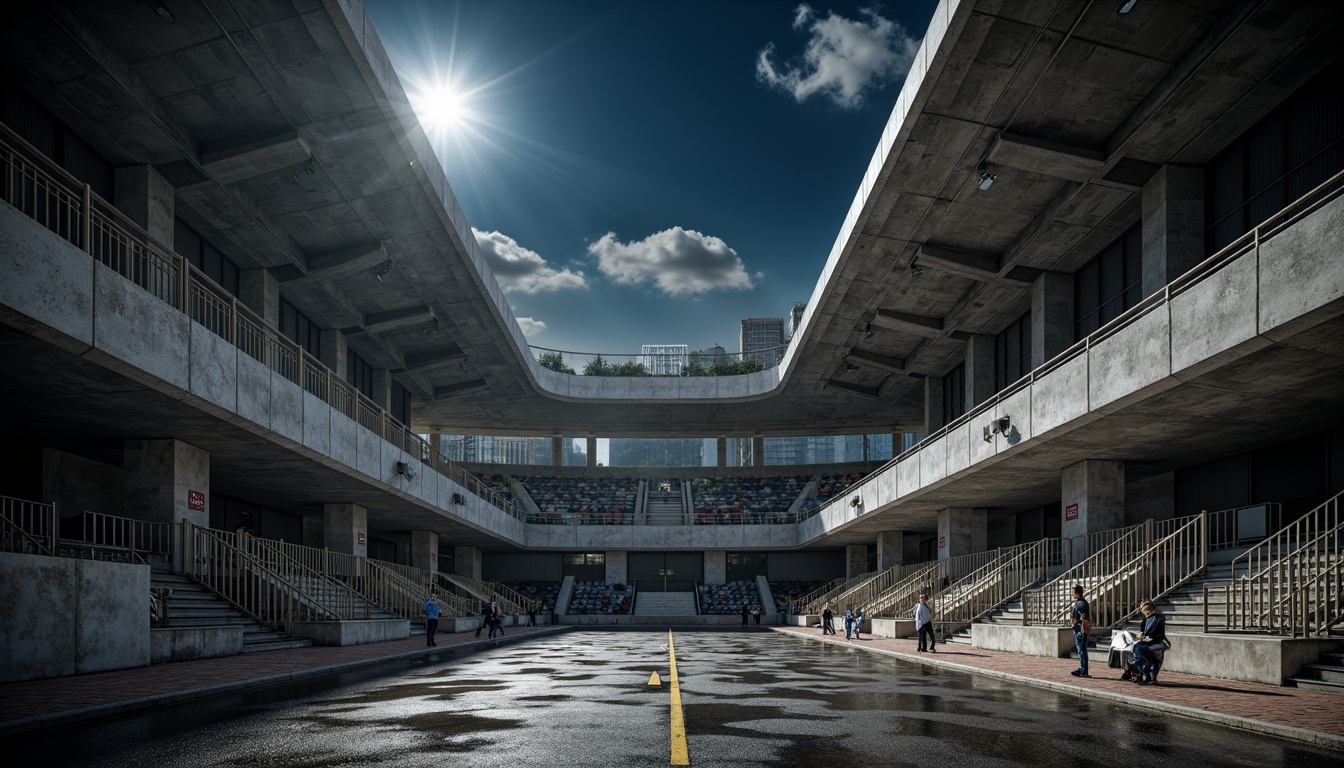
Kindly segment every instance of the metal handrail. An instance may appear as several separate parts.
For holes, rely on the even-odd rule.
[[[1261,244],[1281,232],[1297,220],[1308,215],[1344,193],[1344,171],[1340,171],[1310,191],[1296,199],[1249,231],[1101,327],[945,426],[929,434],[918,443],[851,485],[847,491],[850,495],[868,482],[872,482],[902,462],[914,458],[923,450],[970,422],[991,412],[1001,403],[1081,355],[1086,354],[1096,345],[1215,274],[1246,253],[1259,251]],[[829,507],[839,499],[832,499],[820,507]]]
[[[370,601],[359,591],[348,584],[291,556],[275,545],[279,543],[245,534],[210,530],[188,523],[194,534],[204,531],[251,557],[270,571],[281,575],[287,587],[293,590],[295,602],[326,617],[324,620],[367,620],[370,616]],[[362,573],[357,570],[348,575],[356,579],[364,578]]]
[[[942,628],[944,635],[973,623],[1019,595],[1026,589],[1047,577],[1051,563],[1058,561],[1069,540],[1062,539],[1043,539],[1038,541],[1002,550],[999,557],[931,598],[934,625]]]
[[[38,553],[52,555],[58,551],[59,528],[59,512],[56,502],[46,503],[5,496],[0,496],[0,519],[32,545],[38,547]]]
[[[798,608],[794,613],[805,614],[809,611],[805,610],[823,596],[842,586],[848,580],[844,578],[836,578],[824,584],[820,587],[800,597],[793,601]]]
[[[0,189],[5,201],[110,268],[171,305],[233,345],[381,437],[511,516],[522,517],[504,498],[430,448],[428,443],[346,382],[296,343],[256,314],[193,265],[143,229],[4,124],[0,122],[0,165],[5,179]]]
[[[901,579],[863,603],[867,614],[874,617],[889,617],[899,615],[903,606],[913,606],[919,595],[933,588],[934,577],[939,571],[940,567],[937,561],[906,566]]]
[[[449,574],[441,572],[437,575],[442,579],[469,592],[475,592],[479,598],[497,602],[502,612],[511,613],[522,613],[527,600],[515,591],[503,585],[491,582],[485,582],[457,574]]]
[[[218,532],[192,525],[183,530],[184,574],[219,595],[240,611],[263,624],[291,635],[295,619],[310,619],[325,620],[334,618],[320,607],[307,606],[309,613],[296,612],[295,599],[296,588],[281,574],[273,570],[256,556],[235,546]]]
[[[50,555],[54,554],[43,542],[18,526],[15,522],[4,516],[0,516],[0,551],[23,554]]]
[[[1069,600],[1073,585],[1083,586],[1085,594],[1093,594],[1098,583],[1130,563],[1156,541],[1154,521],[1148,520],[1141,524],[1102,533],[1116,533],[1120,535],[1080,563],[1040,587],[1025,592],[1023,602],[1023,625],[1052,625],[1061,623],[1069,614],[1073,605]],[[1096,540],[1089,537],[1089,547]]]
[[[529,344],[528,348],[538,360],[542,355],[551,354],[559,355],[562,362],[577,371],[574,375],[585,375],[580,372],[584,364],[578,361],[600,359],[605,362],[636,362],[642,364],[649,358],[665,358],[680,357],[685,361],[681,368],[682,373],[672,374],[653,373],[646,368],[640,377],[687,377],[716,375],[711,373],[692,373],[687,371],[695,362],[706,367],[725,363],[729,364],[748,359],[766,358],[775,361],[770,365],[765,365],[762,359],[762,370],[777,367],[790,347],[790,343],[744,352],[707,353],[702,351],[688,351],[684,353],[619,353],[583,352],[548,348]]]
[[[81,541],[97,545],[127,549],[144,554],[171,557],[178,537],[175,531],[176,524],[152,522],[94,512],[86,512],[81,515]]]
[[[847,579],[833,590],[811,600],[805,607],[803,614],[819,614],[828,603],[834,602],[836,598],[853,588],[879,575],[877,571],[863,573]]]

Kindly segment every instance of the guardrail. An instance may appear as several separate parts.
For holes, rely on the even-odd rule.
[[[826,595],[839,588],[848,580],[844,578],[837,578],[826,583],[814,590],[799,597],[791,603],[795,606],[793,613],[798,614],[805,614],[809,612],[806,609]]]
[[[243,304],[182,257],[143,230],[107,201],[4,125],[0,123],[0,188],[4,201],[161,300],[168,303],[237,348],[427,466],[444,475],[506,513],[521,519],[521,513],[493,490],[442,455],[433,453],[428,443]]]
[[[1205,632],[1230,631],[1253,631],[1296,637],[1307,637],[1325,633],[1344,616],[1343,602],[1339,581],[1341,558],[1344,554],[1344,519],[1340,516],[1342,494],[1338,494],[1232,561],[1232,579],[1204,584]],[[1211,598],[1216,595],[1223,597],[1223,616],[1217,616],[1211,605]]]
[[[1068,539],[1043,539],[1038,541],[998,550],[994,559],[931,596],[932,621],[946,635],[981,618],[1018,595],[1025,589],[1047,577],[1050,565],[1061,561]]]
[[[1000,404],[1076,358],[1089,353],[1094,346],[1118,333],[1220,271],[1247,253],[1258,253],[1261,244],[1344,193],[1344,171],[1341,171],[1289,204],[1257,226],[1098,329],[937,431],[930,433],[921,441],[856,482],[846,491],[851,496],[865,484],[873,481],[902,462],[913,458],[940,439],[993,412]],[[840,500],[833,499],[821,507],[828,507]],[[1259,291],[1257,270],[1256,296]]]
[[[448,574],[440,572],[438,575],[442,581],[473,594],[478,599],[498,602],[501,612],[517,614],[523,613],[527,600],[515,591],[503,585],[491,582],[485,582],[457,574]]]
[[[281,579],[281,586],[290,591],[293,603],[301,618],[311,616],[319,620],[367,620],[370,616],[370,604],[363,594],[347,584],[288,555],[275,545],[282,543],[259,538],[243,533],[231,533],[204,528],[185,522],[191,542],[216,540],[247,556],[247,563],[256,563]]]
[[[852,596],[852,604],[864,608],[865,615],[872,617],[893,616],[904,606],[908,608],[913,606],[918,596],[932,583],[940,565],[936,561],[901,566],[891,569],[854,592]]]
[[[577,375],[653,377],[699,377],[742,374],[775,367],[782,361],[790,343],[746,352],[707,352],[703,351],[632,353],[575,352],[529,345],[529,349],[543,366],[559,372]]]
[[[80,541],[97,546],[124,549],[134,551],[144,556],[154,556],[171,557],[178,537],[177,524],[151,522],[93,512],[85,512],[79,517]]]
[[[816,597],[810,597],[810,601],[803,606],[802,614],[819,614],[827,604],[832,602],[842,594],[879,575],[878,571],[873,571],[861,574],[845,580],[837,587]]]
[[[20,553],[53,555],[58,551],[59,523],[58,509],[56,503],[44,503],[4,496],[0,496],[0,546],[3,551]]]
[[[183,532],[185,574],[219,595],[243,613],[272,628],[291,634],[293,623],[298,618],[334,619],[317,609],[300,616],[295,604],[295,588],[287,582],[283,575],[274,571],[254,555],[236,547],[218,532],[193,526]]]

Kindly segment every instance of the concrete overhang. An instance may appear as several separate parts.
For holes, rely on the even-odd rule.
[[[1105,155],[1100,151],[1070,146],[1050,140],[1006,133],[1001,133],[996,138],[987,156],[988,163],[1032,172],[1078,182],[1088,182],[1105,164]]]
[[[201,158],[201,168],[220,184],[229,184],[305,163],[310,160],[312,153],[306,142],[294,131],[282,135],[266,138],[240,146],[204,153]],[[301,168],[296,172],[306,172]]]

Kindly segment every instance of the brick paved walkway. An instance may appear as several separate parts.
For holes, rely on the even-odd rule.
[[[341,647],[308,647],[151,666],[61,678],[0,684],[0,734],[171,702],[258,685],[360,667],[400,658],[409,658],[436,653],[459,653],[496,646],[496,642],[465,633],[437,635],[437,647],[427,648],[423,635],[400,641]],[[509,628],[503,642],[562,631],[565,627]]]
[[[1255,731],[1281,735],[1327,747],[1344,749],[1344,697],[1333,694],[1163,672],[1158,686],[1139,686],[1119,679],[1120,672],[1094,660],[1090,669],[1094,676],[1086,679],[1071,677],[1076,661],[978,649],[965,645],[940,645],[937,654],[918,654],[916,640],[865,637],[860,641],[847,641],[837,635],[822,637],[818,630],[795,627],[776,627],[776,631],[808,637],[812,641],[851,646],[892,655],[905,660],[1016,680],[1057,690],[1133,704],[1141,701],[1148,707]]]

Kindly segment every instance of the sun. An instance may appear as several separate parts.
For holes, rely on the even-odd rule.
[[[440,85],[428,89],[421,93],[415,101],[416,112],[420,118],[428,127],[444,131],[450,131],[461,127],[467,120],[468,110],[465,95],[451,85]]]

